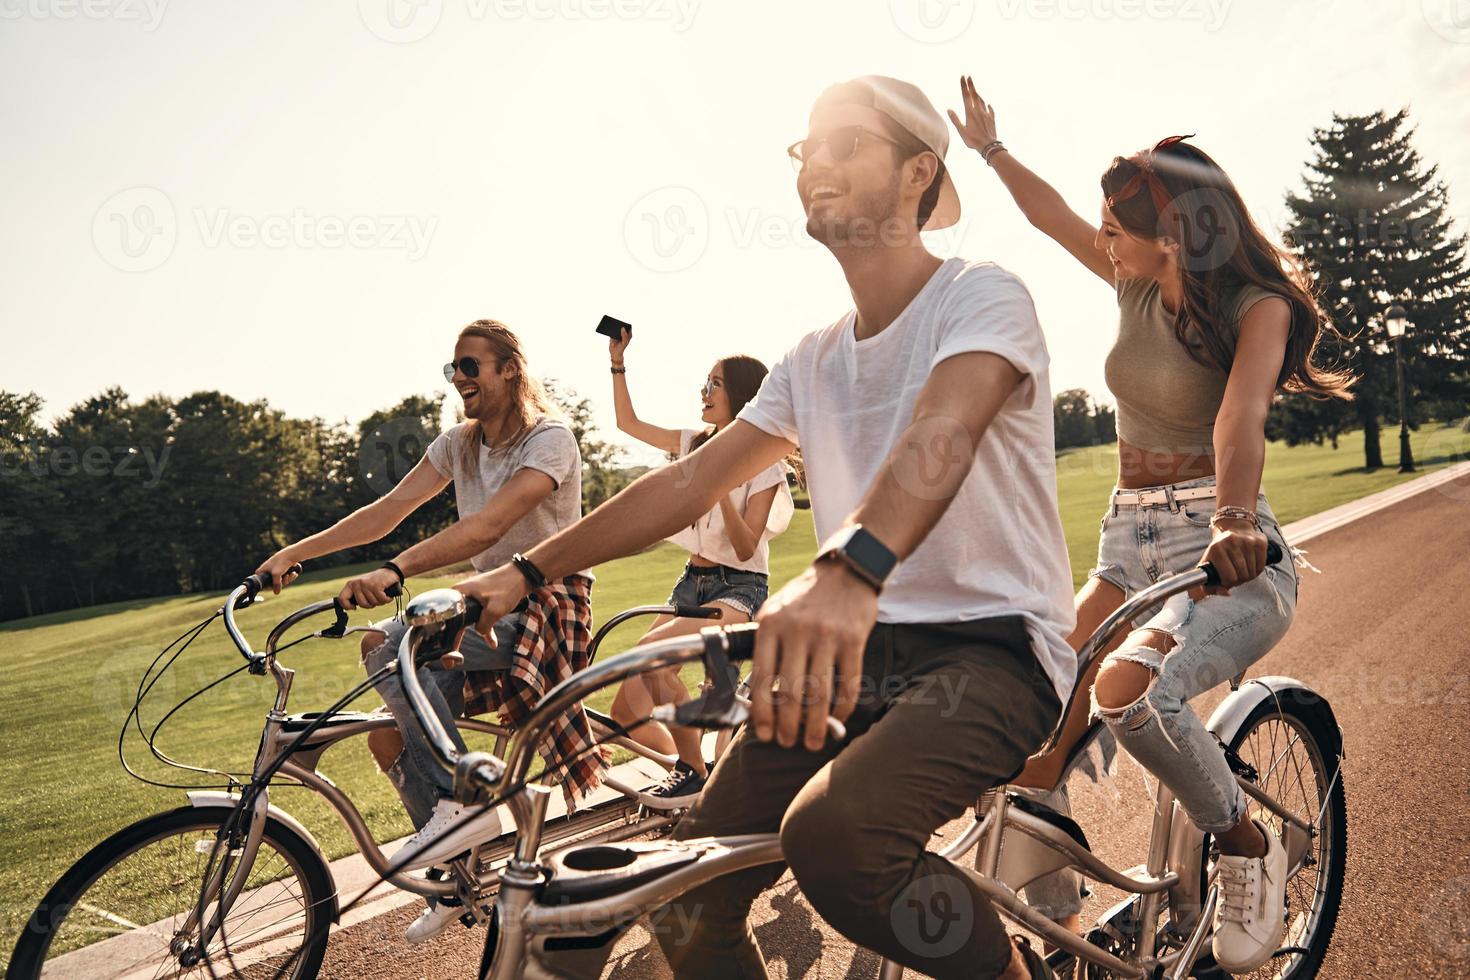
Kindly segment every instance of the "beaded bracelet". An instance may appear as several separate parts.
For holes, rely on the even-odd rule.
[[[1244,520],[1250,522],[1258,531],[1260,526],[1259,517],[1256,512],[1243,507],[1227,506],[1220,506],[1212,517],[1210,523],[1212,527],[1220,520]]]

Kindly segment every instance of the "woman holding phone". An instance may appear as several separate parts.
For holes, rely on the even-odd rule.
[[[769,540],[785,530],[794,511],[784,462],[769,468],[722,498],[717,508],[669,539],[689,551],[689,559],[668,600],[669,605],[714,607],[720,609],[722,625],[750,621],[767,597]],[[722,358],[710,371],[700,391],[702,429],[668,429],[640,420],[635,412],[626,378],[625,356],[632,332],[624,327],[609,342],[617,425],[621,431],[678,459],[688,455],[731,422],[759,388],[768,370],[758,359],[739,355]],[[678,762],[652,794],[672,801],[695,798],[709,775],[697,730],[648,722],[629,732],[636,741],[660,753],[677,754]],[[619,690],[610,713],[619,724],[630,725],[647,716],[655,705],[686,701],[689,696],[676,667],[631,678]],[[660,616],[639,643],[648,643],[698,631],[708,620]]]

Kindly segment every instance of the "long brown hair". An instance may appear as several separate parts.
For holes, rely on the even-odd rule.
[[[460,331],[459,338],[475,337],[483,340],[489,345],[497,363],[495,370],[508,363],[515,367],[514,375],[508,382],[512,404],[512,416],[517,426],[501,444],[511,445],[524,436],[538,421],[548,416],[557,417],[561,414],[542,383],[529,372],[519,337],[508,327],[497,320],[482,319],[472,322]],[[479,459],[478,446],[481,439],[481,429],[477,424],[465,427],[464,459],[473,467],[477,467]]]
[[[744,355],[734,355],[720,360],[717,365],[721,369],[724,385],[730,404],[730,413],[732,420],[757,393],[768,372],[766,365],[756,358]],[[711,427],[695,436],[690,445],[691,453],[715,434],[715,427]]]
[[[1290,327],[1283,364],[1277,380],[1277,390],[1304,392],[1316,397],[1350,399],[1351,372],[1313,363],[1322,333],[1335,330],[1317,298],[1308,275],[1290,254],[1270,241],[1253,220],[1232,181],[1212,158],[1180,137],[1167,137],[1152,148],[1128,157],[1115,157],[1100,179],[1107,203],[1119,224],[1133,237],[1150,240],[1169,237],[1178,243],[1177,261],[1183,288],[1183,302],[1175,316],[1174,333],[1196,362],[1229,371],[1234,358],[1235,336],[1226,320],[1239,289],[1251,284],[1281,296],[1290,306]]]

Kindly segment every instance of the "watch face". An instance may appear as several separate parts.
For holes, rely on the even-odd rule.
[[[859,525],[847,529],[834,537],[826,551],[840,555],[851,567],[876,587],[880,587],[892,571],[897,561],[896,556],[872,534]]]

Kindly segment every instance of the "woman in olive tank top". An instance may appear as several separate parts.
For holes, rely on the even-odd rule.
[[[960,80],[965,119],[949,114],[960,135],[994,170],[1026,217],[1116,292],[1120,309],[1119,332],[1104,369],[1117,405],[1119,466],[1117,486],[1103,516],[1098,562],[1076,599],[1077,626],[1070,640],[1076,650],[1115,608],[1153,582],[1207,561],[1220,570],[1221,588],[1176,597],[1114,644],[1097,669],[1077,681],[1092,688],[1091,705],[1078,698],[1060,747],[1032,761],[1017,783],[1047,791],[1050,805],[1066,810],[1064,762],[1094,715],[1102,719],[1112,737],[1172,791],[1197,827],[1213,834],[1221,852],[1213,950],[1218,965],[1236,974],[1257,969],[1277,950],[1284,926],[1285,852],[1273,829],[1252,819],[1222,750],[1186,702],[1249,668],[1283,636],[1294,613],[1298,581],[1293,561],[1266,566],[1268,540],[1292,555],[1261,490],[1267,412],[1277,391],[1303,391],[1323,398],[1349,398],[1350,375],[1312,363],[1319,336],[1331,327],[1300,268],[1259,230],[1230,179],[1206,153],[1175,136],[1128,157],[1115,157],[1102,175],[1100,228],[1073,212],[1056,190],[1018,161],[996,137],[995,115],[966,76]],[[1081,882],[1066,870],[1039,880],[1025,890],[1030,904],[1077,929]]]

